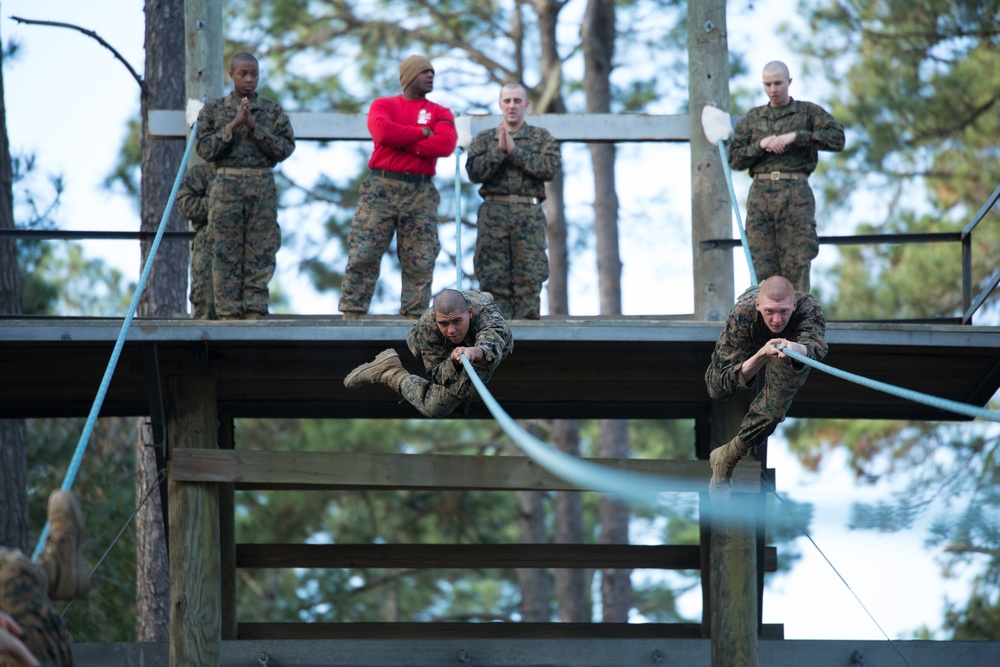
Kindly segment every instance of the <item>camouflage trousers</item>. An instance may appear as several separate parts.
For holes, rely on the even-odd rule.
[[[277,196],[273,176],[230,176],[220,173],[212,182],[209,191],[209,241],[212,246],[212,273],[215,308],[219,319],[240,319],[268,314],[269,301],[268,284],[275,271],[276,255],[281,243],[280,229],[277,223]]]
[[[360,188],[360,197],[349,235],[349,257],[343,280],[339,311],[367,313],[380,272],[382,256],[386,253],[395,234],[402,275],[400,314],[419,318],[430,304],[433,270],[440,248],[437,220],[440,197],[433,183],[414,184],[369,175]]]
[[[492,293],[495,302],[506,319],[540,319],[540,291],[549,274],[549,265],[546,253],[547,242],[546,233],[547,222],[542,206],[529,204],[512,204],[485,200],[478,213],[478,229],[474,261],[474,268],[482,290]]]
[[[189,299],[192,305],[192,314],[195,319],[210,320],[218,319],[215,309],[212,268],[213,264],[213,259],[206,225],[195,227],[195,236],[192,241],[190,250],[191,256],[190,262],[191,284]]]
[[[478,395],[470,378],[463,369],[456,370],[454,379],[447,380],[442,384],[430,381],[417,375],[412,375],[401,384],[400,392],[406,400],[425,416],[432,418],[443,417],[453,412],[458,406]],[[494,369],[476,368],[476,373],[485,384],[493,377]],[[452,365],[452,361],[443,362]]]
[[[40,568],[33,564],[28,556],[19,551],[0,547],[0,610],[10,615],[22,628],[21,640],[38,660],[45,666],[68,667],[73,664],[72,641],[61,616],[57,613],[48,597],[46,581]],[[0,667],[18,667],[21,663],[15,663],[13,659],[0,655]]]
[[[807,181],[769,181],[753,180],[748,197],[746,232],[757,279],[761,281],[774,275],[779,275],[788,279],[798,291],[810,292],[810,262],[818,253],[818,242],[815,218],[815,201],[813,193]]]
[[[748,412],[741,422],[737,435],[740,440],[752,447],[759,445],[776,430],[778,424],[784,420],[797,392],[803,385],[808,376],[810,368],[806,365],[797,370],[791,359],[780,359],[773,357],[768,359],[764,366],[755,377],[759,390],[751,402]],[[717,399],[731,398],[726,394],[714,365],[709,366],[705,379],[710,396]],[[763,373],[763,383],[759,381]]]

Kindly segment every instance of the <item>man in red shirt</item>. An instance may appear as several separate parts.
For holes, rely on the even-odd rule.
[[[429,59],[412,54],[400,64],[400,81],[403,95],[376,99],[371,105],[368,116],[368,127],[375,147],[368,165],[372,172],[361,185],[359,201],[349,236],[349,258],[342,285],[339,307],[345,319],[357,319],[367,313],[379,274],[382,255],[388,250],[393,234],[397,235],[398,254],[402,269],[401,314],[412,319],[418,319],[430,303],[432,274],[440,246],[437,228],[437,213],[440,197],[431,180],[435,173],[437,159],[452,154],[458,140],[451,110],[425,99],[433,89],[434,71]]]

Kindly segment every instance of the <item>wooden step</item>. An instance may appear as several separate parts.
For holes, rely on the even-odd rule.
[[[188,449],[178,448],[171,452],[171,477],[173,481],[235,483],[237,489],[277,490],[300,489],[374,490],[401,489],[544,491],[583,490],[550,474],[525,456],[426,455]],[[663,477],[665,490],[684,492],[707,492],[710,478],[708,461],[687,460],[611,459],[583,459],[613,469]],[[733,493],[758,493],[761,489],[761,468],[759,463],[745,459],[736,470],[733,479]]]

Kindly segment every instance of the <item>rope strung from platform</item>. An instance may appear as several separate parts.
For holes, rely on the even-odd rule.
[[[1000,412],[994,411],[984,408],[934,396],[882,382],[844,371],[812,359],[789,348],[776,343],[776,347],[790,357],[802,363],[840,378],[866,387],[935,408],[970,417],[1000,422]]]
[[[702,126],[707,139],[717,145],[719,151],[732,206],[736,219],[748,268],[751,283],[755,287],[758,283],[745,230],[742,222],[741,215],[733,184],[731,171],[724,142],[731,136],[733,130],[730,115],[717,108],[710,106],[705,106],[702,110]]]
[[[454,183],[456,238],[456,252],[455,256],[456,268],[456,289],[460,291],[462,290],[463,281],[461,231],[462,222],[461,215],[461,189],[460,166],[460,158],[462,151],[461,147],[457,146],[455,150],[455,176]]]
[[[192,124],[189,139],[167,203],[138,282],[136,289],[123,322],[117,339],[100,385],[61,487],[62,490],[70,490],[74,483],[115,370],[127,335],[149,276],[171,212],[175,202],[182,178],[194,146],[196,135],[196,126]],[[36,561],[42,551],[49,532],[49,523],[46,521],[31,560]]]

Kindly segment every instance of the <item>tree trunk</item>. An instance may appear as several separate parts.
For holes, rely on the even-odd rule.
[[[154,141],[149,137],[148,114],[151,109],[184,109],[184,0],[146,0],[145,7],[145,90],[141,100],[142,136],[141,229],[155,233],[165,208],[184,152],[184,145],[175,141]],[[169,579],[163,517],[159,493],[154,492],[136,518],[137,616],[137,641],[166,641],[168,637],[169,611]],[[188,247],[184,243],[168,242],[159,247],[137,314],[141,317],[169,318],[186,310]],[[147,445],[152,438],[144,424],[138,443],[136,462],[137,503],[156,480],[155,452]],[[167,223],[170,231],[187,231],[186,223],[175,210]],[[142,241],[141,258],[144,266],[151,248],[151,241]]]
[[[26,432],[24,420],[0,420],[0,545],[29,551],[28,517]],[[0,315],[21,315],[21,303],[19,265],[15,239],[0,239]],[[7,132],[2,71],[2,53],[0,53],[0,229],[14,229],[11,157]]]
[[[521,591],[521,613],[523,622],[546,622],[550,620],[549,608],[551,597],[551,587],[547,570],[539,568],[518,569],[517,574]],[[521,542],[528,544],[546,544],[545,524],[544,495],[536,491],[518,491],[517,496],[520,521]]]
[[[619,253],[617,218],[618,204],[615,180],[615,148],[613,144],[592,144],[590,148],[595,184],[594,213],[599,283],[600,311],[601,315],[621,315],[621,263]],[[616,34],[615,23],[615,5],[613,0],[589,0],[581,30],[585,65],[584,84],[587,113],[611,113],[611,89],[610,82]],[[630,571],[604,569],[602,573],[602,617],[605,622],[627,622],[631,601]],[[628,544],[628,507],[612,498],[603,495],[599,502],[600,544]],[[602,420],[600,424],[599,457],[622,458],[628,457],[627,422],[619,420]]]
[[[592,619],[588,602],[588,572],[578,568],[573,569],[557,568],[554,573],[557,604],[560,622],[586,622]],[[582,517],[582,498],[579,492],[558,491],[555,495],[555,542],[563,544],[581,544],[585,541]],[[560,451],[573,456],[579,456],[579,422],[575,420],[554,420],[552,433],[555,447]]]

